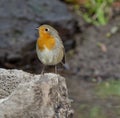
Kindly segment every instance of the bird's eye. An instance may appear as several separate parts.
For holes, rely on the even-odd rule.
[[[45,31],[48,32],[50,30],[47,28],[45,28]]]

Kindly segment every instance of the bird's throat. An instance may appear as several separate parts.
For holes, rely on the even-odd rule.
[[[55,46],[55,39],[51,36],[49,37],[42,37],[38,38],[37,43],[38,47],[41,51],[45,49],[46,48],[50,50],[54,48]]]

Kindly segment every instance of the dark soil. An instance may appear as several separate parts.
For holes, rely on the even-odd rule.
[[[111,77],[120,78],[120,39],[120,17],[116,17],[109,22],[108,25],[99,27],[91,26],[86,27],[82,32],[82,33],[77,34],[76,37],[77,46],[73,57],[69,62],[72,70],[75,72],[79,75],[89,76],[93,75],[94,76]],[[115,28],[116,30],[113,34],[112,32]]]

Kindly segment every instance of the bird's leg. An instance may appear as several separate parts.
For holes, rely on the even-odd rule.
[[[41,75],[44,75],[45,67],[45,66],[44,64],[41,72]]]
[[[55,72],[57,75],[57,65],[55,65]]]

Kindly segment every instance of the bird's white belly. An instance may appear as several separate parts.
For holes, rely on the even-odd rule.
[[[40,51],[37,47],[37,54],[39,59],[43,64],[48,65],[55,65],[61,62],[63,57],[63,52],[59,50],[52,50],[52,51],[46,48],[42,51]]]

